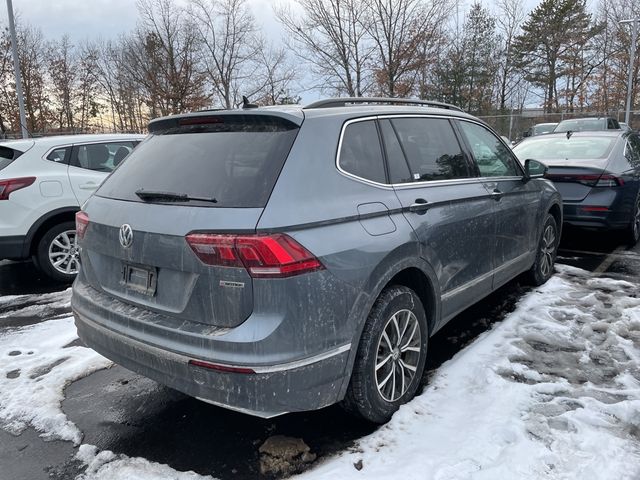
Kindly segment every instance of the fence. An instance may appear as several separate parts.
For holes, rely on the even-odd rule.
[[[484,115],[477,116],[493,127],[497,132],[513,141],[521,139],[524,133],[531,127],[540,123],[557,123],[565,119],[589,117],[612,117],[618,119],[618,121],[623,122],[625,117],[625,111],[621,110],[614,112],[585,112],[543,113],[542,110],[526,110],[521,112],[510,114]],[[640,128],[640,110],[631,111],[630,122],[630,126],[636,130]]]

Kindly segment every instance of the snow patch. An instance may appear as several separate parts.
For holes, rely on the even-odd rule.
[[[45,440],[59,439],[73,441],[77,446],[81,441],[81,433],[73,423],[69,421],[61,409],[64,387],[69,383],[100,369],[110,366],[111,362],[90,349],[80,346],[67,346],[77,338],[73,317],[63,319],[51,320],[34,325],[6,331],[0,337],[0,416],[0,427],[13,434],[18,435],[29,425],[34,427]]]
[[[94,446],[85,444],[80,446],[75,458],[87,465],[85,472],[77,476],[75,480],[195,480],[215,480],[210,476],[202,476],[192,471],[184,472],[179,472],[166,465],[155,463],[139,457],[132,458],[122,454],[117,455],[110,451],[100,451]]]

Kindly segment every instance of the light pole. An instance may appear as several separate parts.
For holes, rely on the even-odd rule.
[[[640,18],[636,18],[625,20],[618,22],[621,24],[632,23],[632,34],[630,52],[630,57],[628,75],[627,92],[625,122],[629,126],[632,100],[632,77],[635,60],[635,51],[638,33],[638,22],[640,22]]]
[[[18,102],[20,118],[21,130],[23,138],[28,138],[29,134],[26,128],[26,120],[22,87],[19,58],[17,49],[17,45],[12,0],[7,0],[7,7],[12,50],[16,88],[16,93],[18,98]]]

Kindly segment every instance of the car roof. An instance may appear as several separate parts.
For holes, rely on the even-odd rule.
[[[610,129],[608,130],[578,131],[572,132],[571,138],[590,137],[621,137],[630,133],[620,129]],[[524,138],[523,142],[538,141],[545,139],[549,139],[562,137],[566,137],[568,132],[556,132],[533,137]]]
[[[360,104],[336,105],[341,102],[362,101],[367,102],[367,98],[352,99],[345,98],[314,102],[308,105],[283,105],[245,108],[241,109],[214,109],[175,115],[153,119],[149,125],[151,131],[155,127],[160,129],[162,124],[176,121],[181,118],[186,118],[202,116],[229,115],[275,115],[289,120],[300,126],[305,118],[333,117],[354,118],[369,116],[396,114],[444,115],[470,119],[478,121],[478,119],[460,110],[456,107],[441,103],[418,100],[373,98],[369,99],[372,103]],[[406,104],[388,104],[396,101]],[[324,102],[328,106],[321,106]],[[422,103],[425,105],[416,105]]]
[[[58,145],[65,145],[88,142],[112,141],[135,140],[143,139],[146,136],[142,134],[79,134],[77,135],[62,135],[11,140],[4,141],[0,142],[1,145],[14,149],[22,151],[27,151],[33,144],[46,147],[52,147]]]

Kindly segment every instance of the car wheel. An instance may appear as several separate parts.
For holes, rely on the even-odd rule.
[[[404,286],[393,286],[385,289],[376,301],[369,315],[362,333],[350,382],[343,404],[346,410],[374,423],[386,423],[400,406],[414,397],[422,379],[427,352],[429,330],[423,305],[414,291]]]
[[[38,244],[36,254],[36,263],[42,272],[53,280],[68,283],[73,281],[78,271],[79,265],[79,259],[76,239],[75,222],[64,222],[50,228],[43,236]]]
[[[544,223],[535,261],[529,272],[529,277],[532,284],[536,286],[544,284],[552,275],[554,270],[554,266],[559,240],[557,223],[555,219],[551,214],[547,214]]]
[[[636,197],[632,213],[630,224],[628,228],[628,240],[630,245],[633,246],[637,243],[640,238],[640,190],[636,196]]]

